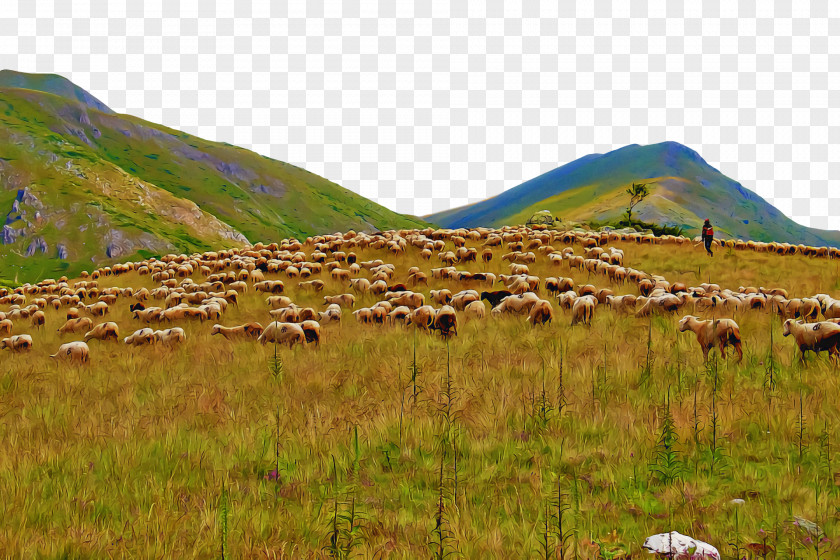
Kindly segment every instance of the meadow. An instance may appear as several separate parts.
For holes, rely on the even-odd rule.
[[[678,314],[635,318],[598,306],[591,326],[570,326],[570,314],[555,303],[552,324],[534,328],[518,315],[461,321],[452,339],[400,326],[359,325],[347,309],[340,324],[324,325],[321,344],[289,348],[210,336],[211,323],[185,323],[186,343],[173,349],[92,341],[89,366],[63,366],[48,357],[64,342],[81,338],[57,333],[65,311],[48,310],[43,330],[16,324],[15,333],[30,332],[36,344],[29,354],[0,353],[0,548],[4,557],[37,558],[648,558],[641,546],[647,536],[674,530],[715,545],[725,558],[831,558],[840,555],[835,432],[840,425],[837,367],[824,355],[809,355],[803,364],[792,339],[782,337],[781,319],[770,311],[743,311],[732,316],[740,325],[745,357],[740,364],[715,352],[707,364],[692,333],[678,333]],[[692,286],[709,281],[737,291],[739,286],[782,287],[798,298],[823,293],[838,295],[838,261],[720,249],[709,259],[700,247],[610,242],[626,253],[625,265]],[[380,258],[397,266],[394,282],[405,281],[407,268],[418,265],[430,278],[419,292],[454,286],[429,274],[439,263],[410,246],[404,255],[355,248],[359,261]],[[264,295],[250,291],[218,321],[225,325],[270,321]],[[605,277],[553,265],[540,254],[530,274],[566,277],[636,295],[635,284],[610,285]],[[278,275],[296,304],[323,309],[323,295],[348,291],[325,273],[322,295],[296,289],[297,280]],[[100,278],[99,286],[156,287],[150,277],[134,273]],[[143,326],[120,300],[108,317],[127,335]],[[492,262],[459,264],[458,269],[508,273],[504,247],[495,247]],[[356,307],[372,305],[378,297],[358,297]]]

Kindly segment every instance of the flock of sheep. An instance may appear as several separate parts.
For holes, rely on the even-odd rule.
[[[608,232],[552,231],[538,226],[444,230],[432,229],[326,235],[192,255],[172,255],[96,269],[74,282],[64,278],[0,290],[0,336],[0,348],[23,353],[34,347],[31,334],[14,334],[22,322],[44,329],[49,309],[64,315],[58,332],[83,338],[61,344],[52,358],[76,364],[90,363],[89,340],[120,342],[120,325],[104,319],[116,305],[129,305],[135,325],[122,342],[130,346],[161,345],[172,348],[186,341],[185,330],[176,323],[215,321],[210,333],[232,340],[253,340],[262,343],[318,345],[323,325],[342,321],[346,310],[352,310],[353,319],[361,324],[412,326],[447,338],[458,334],[459,322],[487,320],[488,303],[490,319],[505,315],[521,316],[532,326],[551,324],[559,310],[570,314],[571,325],[588,325],[599,310],[636,315],[685,313],[678,330],[694,332],[705,357],[716,347],[723,354],[729,346],[742,358],[741,337],[737,323],[722,316],[745,310],[770,310],[784,318],[784,336],[792,335],[801,351],[828,351],[833,358],[840,352],[840,302],[825,294],[793,299],[782,288],[742,287],[735,291],[707,282],[694,287],[627,266],[624,250],[609,246],[613,242],[681,245],[693,243],[689,238]],[[255,321],[233,326],[221,325],[227,309],[249,291],[264,294],[268,326]],[[727,240],[714,243],[737,250],[807,255],[816,258],[839,258],[840,252],[834,248]],[[396,261],[410,250],[426,261],[436,260],[441,264],[427,274],[415,265],[401,272],[395,264],[378,259],[359,261],[356,252],[378,250],[381,256]],[[154,288],[100,287],[100,279],[131,272],[151,278]],[[510,274],[466,271],[466,264],[483,262],[485,271],[501,252],[502,266]],[[290,295],[307,292],[323,297],[322,309],[297,305]],[[558,275],[544,278],[531,274],[529,266],[543,258]],[[563,271],[586,273],[593,283],[579,285]],[[376,302],[366,307],[357,307],[357,298]],[[714,314],[714,319],[699,319],[700,314]],[[428,290],[430,281],[440,289]],[[609,287],[596,287],[598,279]]]

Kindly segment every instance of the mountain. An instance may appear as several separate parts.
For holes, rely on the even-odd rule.
[[[420,218],[398,214],[304,169],[225,143],[212,142],[131,116],[116,114],[99,100],[61,76],[18,73],[0,70],[0,220],[4,220],[0,234],[0,281],[28,281],[51,275],[72,274],[105,263],[174,252],[187,252],[338,231],[426,227]]]
[[[633,210],[633,217],[648,222],[682,227],[688,236],[698,234],[704,218],[710,218],[717,235],[754,240],[840,246],[840,232],[805,227],[793,221],[758,195],[713,168],[694,150],[674,141],[648,145],[629,145],[605,154],[590,154],[564,165],[481,202],[426,216],[427,220],[445,227],[497,226],[523,223],[537,211],[546,210],[566,221],[604,223],[617,221],[626,210],[629,197],[624,191],[633,182],[649,183],[650,195]]]

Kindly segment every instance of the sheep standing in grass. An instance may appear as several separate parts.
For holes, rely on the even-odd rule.
[[[813,323],[805,323],[787,319],[783,326],[783,336],[793,335],[801,353],[800,359],[804,361],[804,353],[809,350],[816,352],[828,351],[830,356],[835,357],[840,353],[840,325],[829,321]]]
[[[76,341],[62,344],[59,348],[56,354],[50,356],[51,358],[79,365],[87,364],[90,360],[89,353],[89,349],[86,343],[81,341]]]
[[[154,337],[156,343],[170,346],[184,342],[186,337],[183,329],[179,327],[175,327],[167,329],[154,331]]]
[[[710,350],[717,345],[724,359],[726,346],[732,346],[738,354],[739,363],[743,357],[740,332],[738,325],[731,319],[701,320],[696,316],[686,315],[679,321],[679,332],[690,330],[696,334],[697,340],[703,351],[706,361]]]
[[[484,303],[481,301],[474,301],[466,305],[464,309],[466,321],[473,320],[481,320],[485,318],[486,314],[486,309]]]
[[[226,340],[233,340],[251,338],[256,339],[262,334],[263,330],[262,324],[255,322],[254,322],[232,327],[226,327],[219,324],[215,324],[212,329],[211,335],[221,334]]]
[[[290,348],[295,344],[304,344],[306,340],[306,336],[303,329],[299,324],[274,321],[267,326],[258,338],[258,342],[263,345],[270,343],[288,344]]]
[[[532,307],[526,322],[530,323],[532,326],[543,325],[547,323],[550,324],[553,318],[553,309],[550,302],[545,300],[538,300]]]
[[[586,295],[575,299],[572,308],[572,318],[571,325],[573,326],[579,323],[590,325],[597,303],[596,298],[592,295]]]
[[[96,339],[101,341],[105,341],[112,339],[116,342],[119,338],[119,329],[117,323],[113,322],[105,322],[97,325],[84,335],[84,340],[87,341],[91,339]]]
[[[0,341],[0,350],[4,349],[8,349],[14,352],[22,352],[31,350],[33,344],[31,336],[27,334],[17,335],[7,338]]]

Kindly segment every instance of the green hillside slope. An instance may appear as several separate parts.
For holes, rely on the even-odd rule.
[[[115,114],[90,95],[59,76],[30,75],[0,71],[0,218],[4,223],[0,239],[1,279],[25,281],[60,273],[71,274],[100,263],[174,251],[189,251],[349,229],[371,230],[426,226],[422,219],[398,214],[308,171],[231,145],[208,141],[134,117]]]

